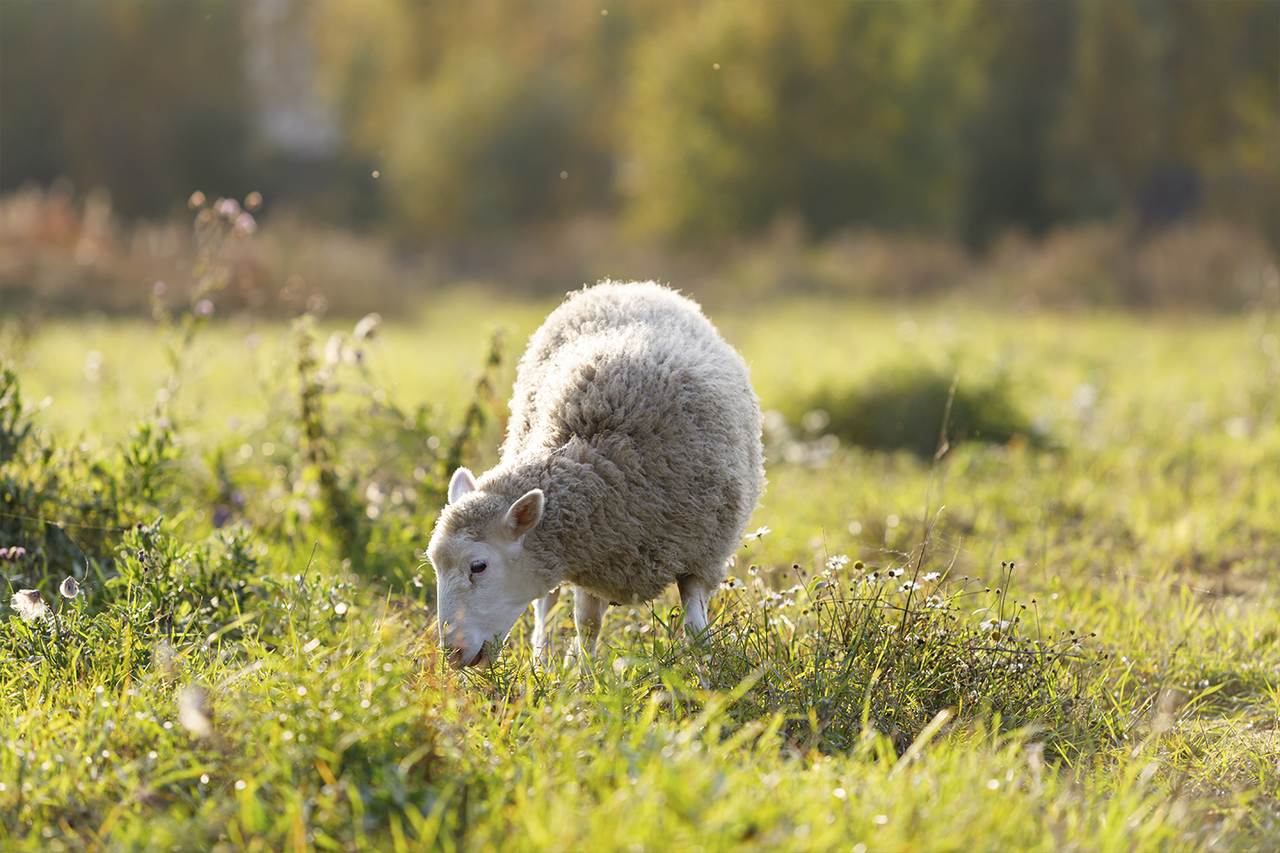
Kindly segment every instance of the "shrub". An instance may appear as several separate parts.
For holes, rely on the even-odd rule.
[[[1002,373],[974,382],[948,375],[933,367],[899,365],[882,370],[862,386],[840,390],[828,388],[790,406],[791,414],[817,413],[804,419],[810,424],[825,424],[829,433],[850,444],[881,450],[906,449],[926,459],[938,452],[945,419],[947,445],[969,440],[1003,444],[1019,438],[1038,444],[1043,438],[1032,430],[1029,419],[1016,404],[1009,379]]]

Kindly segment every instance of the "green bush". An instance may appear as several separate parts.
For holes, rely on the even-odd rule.
[[[1029,419],[1017,404],[1008,376],[1001,374],[976,382],[926,366],[895,366],[882,371],[860,386],[843,389],[825,389],[789,408],[796,414],[818,412],[830,417],[825,430],[847,443],[873,449],[889,450],[904,449],[926,458],[962,441],[975,441],[1003,444],[1019,439],[1040,445],[1044,438],[1032,429]],[[944,420],[945,424],[945,446],[942,440]]]

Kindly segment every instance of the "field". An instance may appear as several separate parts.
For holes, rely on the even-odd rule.
[[[365,336],[346,321],[211,320],[184,312],[155,321],[93,319],[0,324],[0,358],[13,368],[0,388],[0,565],[12,589],[41,588],[49,615],[0,621],[0,847],[38,850],[1131,850],[1265,850],[1280,847],[1280,607],[1280,311],[1262,306],[1238,315],[1020,311],[941,300],[902,307],[812,297],[710,302],[706,310],[747,359],[768,417],[769,487],[717,602],[713,636],[693,649],[679,633],[675,598],[611,611],[596,661],[535,671],[526,648],[531,617],[521,620],[492,672],[454,674],[435,651],[432,574],[422,555],[450,467],[492,463],[516,358],[552,301],[519,302],[458,288]],[[562,604],[556,649],[567,647],[573,622]],[[949,448],[933,453],[945,411]],[[74,599],[57,591],[67,575],[79,581]]]

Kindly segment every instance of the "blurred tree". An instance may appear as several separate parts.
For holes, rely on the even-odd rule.
[[[1064,213],[1047,192],[1053,172],[1051,145],[1071,74],[1076,11],[1074,3],[1006,2],[982,4],[977,10],[982,43],[989,46],[985,71],[986,89],[980,105],[966,118],[962,139],[966,155],[965,176],[960,199],[959,226],[961,236],[970,247],[980,248],[1006,228],[1019,227],[1039,237]]]
[[[149,0],[0,1],[0,190],[68,175],[82,192],[102,185],[125,214],[162,214],[196,188],[228,196],[265,188],[274,200],[305,202],[307,215],[392,226],[409,236],[536,226],[585,215],[622,215],[641,231],[690,240],[752,234],[779,217],[799,218],[817,236],[852,224],[957,234],[978,247],[1011,226],[1039,234],[1065,220],[1127,213],[1144,228],[1154,228],[1199,209],[1263,227],[1280,243],[1280,5],[1273,0],[1071,0],[1067,2],[688,2],[424,3],[411,0],[271,0],[271,7],[207,0],[171,4]],[[280,149],[289,145],[312,152],[304,163]]]
[[[118,0],[109,2],[0,2],[0,189],[11,189],[31,179],[46,184],[65,174],[83,191],[100,186],[110,189],[115,207],[127,215],[164,213],[198,187],[213,193],[242,194],[252,187],[247,173],[251,110],[242,69],[242,34],[239,5],[201,0],[181,4]]]
[[[432,4],[382,0],[376,3],[323,3],[318,33],[326,87],[340,106],[351,155],[379,169],[382,192],[400,227],[413,233],[489,229],[556,219],[570,212],[598,211],[609,207],[615,106],[628,14],[602,15],[599,3],[517,4],[506,3]]]
[[[1209,203],[1219,214],[1236,212],[1242,197],[1275,198],[1280,187],[1276,179],[1280,145],[1280,4],[1269,2],[1209,2],[1182,0],[1160,3],[1090,1],[1077,3],[1072,71],[1051,152],[1058,164],[1046,190],[1066,215],[1104,215],[1128,208],[1143,228],[1159,227]]]
[[[628,159],[621,177],[634,223],[646,230],[697,238],[759,229],[780,212],[797,211],[818,234],[854,222],[893,227],[936,228],[952,224],[961,163],[958,134],[980,91],[985,57],[972,3],[747,3],[735,2],[691,6],[680,21],[645,35],[639,47],[620,141]]]

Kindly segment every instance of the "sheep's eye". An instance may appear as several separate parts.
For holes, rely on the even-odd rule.
[[[487,567],[487,563],[482,560],[477,560],[470,563],[470,572],[473,574],[478,574],[484,572]]]

